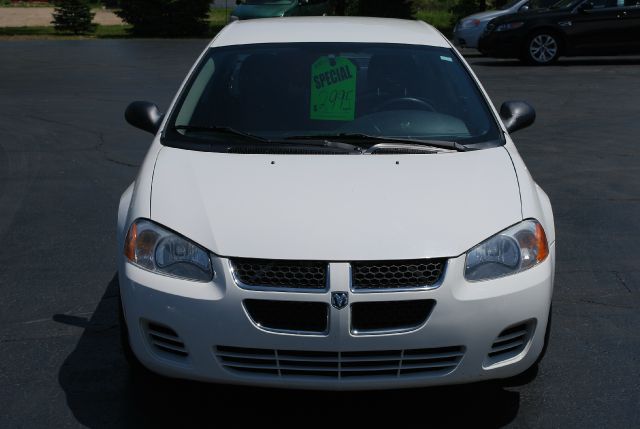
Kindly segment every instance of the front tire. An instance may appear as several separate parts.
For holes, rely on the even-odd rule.
[[[522,54],[522,59],[527,63],[531,65],[548,65],[557,61],[560,55],[561,47],[561,41],[556,33],[549,31],[540,31],[531,35],[526,42]]]

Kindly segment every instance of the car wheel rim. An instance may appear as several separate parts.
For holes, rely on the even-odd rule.
[[[542,63],[548,63],[556,57],[558,50],[558,45],[556,41],[551,35],[541,34],[532,39],[529,49],[531,57],[537,62]]]

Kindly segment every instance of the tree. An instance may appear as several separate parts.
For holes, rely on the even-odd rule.
[[[353,5],[357,11],[357,14],[361,16],[369,16],[395,18],[400,18],[409,19],[413,16],[412,4],[412,0],[359,0],[357,1],[352,1]]]
[[[126,22],[132,25],[132,34],[139,36],[166,37],[179,37],[208,35],[209,25],[210,0],[120,0],[120,9],[115,13]]]
[[[370,16],[379,17],[402,18],[410,19],[413,14],[412,0],[333,0],[333,8],[336,15]]]
[[[455,5],[450,8],[450,12],[452,13],[452,25],[454,25],[462,18],[477,12],[483,11],[487,9],[487,0],[458,0]]]
[[[93,32],[96,27],[91,23],[95,14],[91,10],[88,0],[56,0],[53,15],[53,19],[52,23],[56,31],[63,32],[71,32],[75,34],[83,34]]]

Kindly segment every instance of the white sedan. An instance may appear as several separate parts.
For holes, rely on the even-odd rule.
[[[242,21],[229,24],[206,48],[187,77],[165,116],[149,102],[133,102],[124,114],[129,123],[155,135],[135,182],[121,196],[118,219],[119,278],[122,306],[122,328],[125,352],[134,364],[166,376],[212,382],[310,389],[377,389],[452,384],[513,377],[535,369],[547,343],[555,259],[555,230],[550,200],[531,178],[509,134],[533,123],[536,114],[526,102],[505,102],[498,113],[467,63],[439,32],[422,22],[383,19],[318,17]]]

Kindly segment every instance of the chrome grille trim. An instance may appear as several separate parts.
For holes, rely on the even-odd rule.
[[[316,261],[292,261],[266,260],[255,260],[258,261],[262,261],[265,263],[290,262],[302,264],[306,262],[313,263],[324,263],[324,277],[323,288],[309,287],[282,286],[253,284],[248,284],[243,282],[234,264],[234,260],[248,260],[245,258],[228,258],[228,264],[229,270],[234,281],[237,286],[243,289],[261,291],[286,292],[322,293],[326,293],[329,289],[329,263]]]
[[[423,299],[421,300],[381,301],[361,301],[351,304],[350,308],[351,312],[350,326],[351,334],[355,336],[382,335],[393,333],[404,333],[414,331],[425,326],[436,305],[436,301],[432,299]]]
[[[404,292],[436,289],[441,286],[445,278],[448,262],[447,258],[433,258],[429,259],[399,260],[363,261],[355,261],[350,263],[350,279],[351,283],[350,288],[353,293],[375,293]],[[435,280],[424,284],[417,283],[412,285],[394,285],[386,287],[382,287],[367,285],[363,285],[361,280],[356,277],[361,277],[361,273],[357,272],[364,267],[388,267],[406,265],[416,265],[425,264],[438,264],[439,274]],[[383,281],[378,278],[373,282],[379,282]]]
[[[243,301],[243,308],[247,316],[256,327],[265,331],[277,333],[281,333],[311,336],[327,336],[330,328],[330,313],[329,304],[322,302],[290,301],[260,300],[258,299],[248,299]],[[317,312],[321,307],[324,311],[323,315],[316,314],[318,320],[301,320],[292,316],[299,314],[299,309],[292,310],[285,306],[307,306],[309,310],[313,310]],[[279,310],[283,316],[288,316],[287,326],[275,326],[284,324],[283,320],[275,320],[267,314],[266,317],[264,311],[270,311],[266,306],[273,305],[274,309],[280,306]],[[309,329],[310,325],[323,324],[322,329]],[[252,304],[261,306],[261,308],[252,307]],[[310,306],[316,307],[314,310]],[[284,303],[285,307],[281,307]]]

